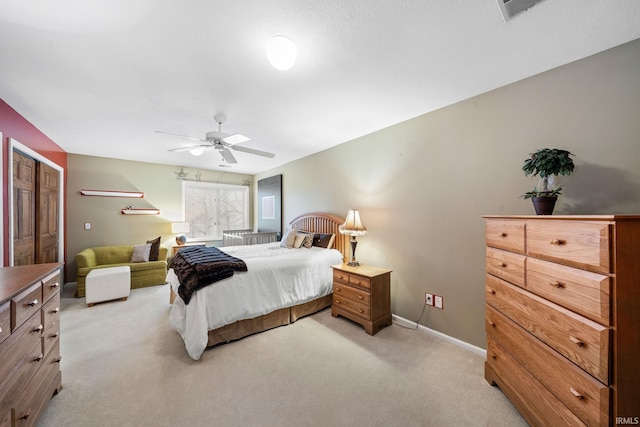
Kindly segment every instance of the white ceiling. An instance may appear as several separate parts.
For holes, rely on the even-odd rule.
[[[593,54],[640,37],[640,0],[546,0],[505,23],[495,0],[307,0],[203,0],[183,2],[164,0],[1,0],[0,5],[0,97],[67,152],[217,170],[222,159],[214,149],[197,158],[187,152],[171,153],[166,150],[188,145],[194,142],[153,132],[158,130],[200,137],[217,128],[212,117],[221,112],[227,115],[224,133],[241,133],[253,138],[243,145],[277,154],[273,160],[234,151],[239,163],[226,170],[241,173],[258,173],[470,97]],[[265,41],[274,34],[286,34],[298,44],[298,62],[290,71],[277,71],[266,62]]]

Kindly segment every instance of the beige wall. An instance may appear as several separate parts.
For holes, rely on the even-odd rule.
[[[72,154],[68,154],[67,212],[67,243],[66,282],[76,281],[76,270],[75,255],[83,249],[94,246],[139,244],[162,235],[162,243],[169,248],[174,242],[175,235],[171,234],[171,223],[181,221],[183,217],[182,206],[182,182],[176,179],[175,173],[179,167]],[[201,170],[201,181],[234,184],[252,183],[253,176],[226,172]],[[80,196],[80,189],[132,191],[140,191],[144,193],[144,199]],[[161,215],[121,215],[121,209],[128,205],[132,205],[137,208],[158,208]],[[196,170],[185,168],[190,174],[187,178],[194,179]],[[84,222],[92,222],[92,230],[84,230]]]
[[[557,214],[640,213],[640,39],[619,47],[373,133],[312,156],[257,175],[256,180],[276,174],[283,174],[284,224],[304,211],[327,211],[344,215],[348,208],[358,208],[369,233],[360,238],[357,253],[359,261],[392,269],[392,312],[413,321],[420,316],[426,291],[444,296],[444,310],[431,309],[422,319],[422,324],[477,346],[485,347],[484,324],[484,214],[534,214],[531,202],[518,197],[536,183],[523,175],[521,166],[528,153],[543,147],[567,149],[575,154],[576,171],[564,180],[565,190],[556,208]]]

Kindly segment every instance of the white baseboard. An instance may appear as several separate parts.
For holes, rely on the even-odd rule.
[[[440,332],[406,319],[392,313],[392,322],[404,325],[405,326],[415,328],[425,333],[436,337],[465,349],[482,357],[486,358],[486,350]]]

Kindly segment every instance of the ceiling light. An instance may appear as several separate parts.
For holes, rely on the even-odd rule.
[[[202,147],[197,147],[190,150],[189,150],[191,154],[195,156],[199,156],[203,154],[204,150],[204,148]]]
[[[293,67],[295,63],[297,55],[297,47],[291,39],[285,36],[279,35],[271,37],[267,42],[266,46],[267,56],[269,61],[273,67],[279,70],[287,70]]]

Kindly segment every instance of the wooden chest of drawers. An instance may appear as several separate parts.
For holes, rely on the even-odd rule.
[[[531,425],[575,425],[604,426],[615,425],[620,418],[633,420],[640,415],[640,216],[486,216],[486,302],[487,360],[485,366],[485,378],[489,383],[499,386]]]
[[[354,267],[344,264],[333,266],[333,284],[332,317],[340,315],[360,324],[364,327],[366,332],[374,336],[383,325],[391,325],[390,294],[390,276],[391,270],[365,265]]]
[[[60,264],[53,263],[24,266],[0,268],[0,426],[31,426],[36,425],[50,398],[61,389],[60,353],[59,338],[60,272]]]

